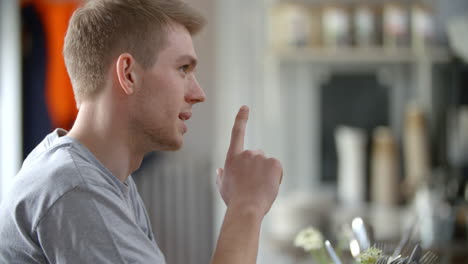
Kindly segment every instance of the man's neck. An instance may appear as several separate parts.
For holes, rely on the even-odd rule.
[[[125,182],[129,175],[139,167],[143,159],[144,153],[138,153],[131,144],[129,132],[125,118],[121,115],[115,114],[115,111],[106,108],[101,104],[83,104],[80,108],[77,118],[73,127],[67,135],[79,141],[90,150],[101,163],[116,177],[121,181]]]

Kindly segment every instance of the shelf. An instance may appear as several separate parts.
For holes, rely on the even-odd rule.
[[[446,63],[450,61],[451,55],[447,49],[439,47],[434,47],[422,52],[417,53],[410,48],[397,48],[393,49],[387,48],[356,48],[352,47],[335,49],[327,48],[316,48],[305,47],[301,48],[281,48],[271,49],[268,55],[272,56],[283,61],[302,61],[318,63],[345,64],[351,63],[358,64],[387,64],[410,63],[424,62],[439,63]]]
[[[334,3],[347,4],[366,3],[366,2],[366,1],[360,0],[332,0],[334,1],[326,0],[262,0],[267,4],[289,3],[314,4],[327,4]],[[422,1],[418,0],[394,0],[391,2],[396,3],[408,4],[415,3],[419,3]],[[384,4],[386,0],[379,0],[375,1],[371,2],[371,3],[378,4]],[[425,3],[432,3],[435,1],[431,0],[426,0],[421,2]],[[367,3],[368,3],[370,2],[368,0]]]

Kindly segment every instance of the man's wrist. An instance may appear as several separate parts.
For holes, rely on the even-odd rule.
[[[246,219],[247,220],[256,222],[260,223],[263,219],[265,214],[264,210],[261,209],[260,206],[255,205],[255,204],[244,201],[238,200],[232,200],[229,204],[227,209],[227,213],[230,214],[234,214],[238,217],[242,217]]]

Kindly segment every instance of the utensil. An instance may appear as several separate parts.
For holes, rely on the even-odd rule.
[[[382,251],[382,253],[385,253],[386,251],[386,246],[384,242],[375,242],[373,245],[373,247]]]
[[[390,263],[399,255],[400,255],[403,249],[407,243],[410,239],[416,226],[417,220],[417,218],[415,218],[411,223],[411,224],[408,229],[403,235],[397,246],[393,252],[390,259],[388,263]]]
[[[434,253],[431,251],[427,251],[419,261],[420,264],[433,264],[437,262],[438,256]]]
[[[419,244],[416,244],[416,245],[413,250],[408,260],[408,264],[412,264],[413,261],[415,264],[419,264],[419,260],[421,259],[422,252],[421,248]]]
[[[388,258],[387,264],[397,264],[401,258],[401,255],[399,255],[393,258],[391,257]]]
[[[401,257],[397,259],[396,259],[391,262],[391,264],[409,264],[408,259],[408,257]]]
[[[390,256],[382,256],[377,260],[376,264],[387,264],[389,257]]]
[[[353,258],[357,259],[361,252],[360,245],[359,247],[359,243],[356,239],[352,239],[349,244],[350,252],[353,257]]]
[[[342,264],[342,263],[336,253],[334,249],[329,240],[326,240],[325,243],[326,248],[329,255],[335,264]]]
[[[359,244],[360,253],[366,250],[370,247],[371,244],[368,229],[367,231],[363,220],[361,217],[357,217],[352,220],[352,222],[351,226],[354,235]]]

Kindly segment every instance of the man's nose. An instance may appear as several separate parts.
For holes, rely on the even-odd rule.
[[[193,82],[191,84],[190,88],[185,97],[185,100],[189,103],[194,104],[204,102],[206,98],[206,94],[205,93],[198,83],[196,79],[197,78],[193,78]]]

